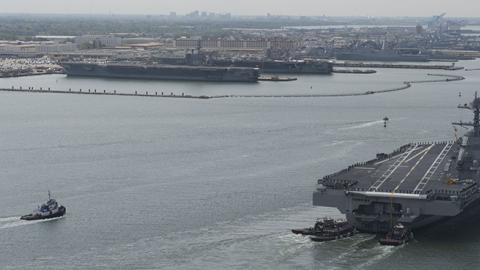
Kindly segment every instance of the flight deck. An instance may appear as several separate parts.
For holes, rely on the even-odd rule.
[[[350,224],[360,231],[371,232],[387,232],[392,229],[392,224],[401,223],[411,229],[423,227],[447,217],[459,217],[480,211],[480,99],[476,94],[474,101],[470,104],[459,105],[459,108],[472,110],[474,114],[473,122],[458,122],[453,124],[457,126],[468,127],[473,127],[462,136],[451,141],[418,143],[411,143],[403,146],[389,154],[379,153],[375,159],[352,165],[343,170],[324,177],[318,181],[317,189],[313,194],[313,204],[318,206],[335,207],[345,214]]]
[[[358,191],[422,194],[426,194],[432,191],[444,190],[459,191],[464,187],[457,185],[452,185],[453,181],[459,179],[458,170],[451,170],[457,166],[456,160],[460,150],[459,144],[452,141],[448,142],[409,144],[402,147],[391,154],[378,154],[376,159],[363,163],[359,163],[351,166],[344,170],[324,178],[322,182],[327,186],[338,185],[339,183],[349,190]]]

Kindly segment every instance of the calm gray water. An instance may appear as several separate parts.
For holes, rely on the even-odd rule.
[[[380,247],[371,235],[358,235],[350,239],[327,243],[312,243],[306,238],[289,233],[290,228],[310,226],[317,217],[341,215],[334,209],[310,206],[316,179],[356,162],[372,158],[377,152],[388,152],[407,142],[452,139],[454,135],[450,121],[471,119],[468,112],[457,111],[456,105],[470,100],[480,85],[480,71],[443,72],[418,70],[381,70],[375,75],[338,74],[331,76],[300,76],[299,81],[285,83],[231,84],[139,81],[67,78],[59,75],[6,79],[0,80],[0,87],[21,86],[51,87],[57,89],[101,89],[131,92],[136,90],[184,92],[190,94],[277,94],[329,93],[374,90],[400,86],[402,81],[426,78],[426,73],[462,74],[468,78],[460,82],[420,84],[401,92],[344,98],[239,98],[200,100],[46,94],[0,93],[0,205],[0,269],[403,269],[478,269],[480,262],[480,220],[473,220],[466,226],[453,225],[447,230],[431,229],[417,235],[415,241],[401,248]],[[28,212],[45,199],[49,189],[67,208],[67,216],[57,220],[37,222],[20,222],[17,217]],[[472,68],[480,68],[480,61],[459,63]],[[384,129],[381,120],[386,115],[392,120]]]

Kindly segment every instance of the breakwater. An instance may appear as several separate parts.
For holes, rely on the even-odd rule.
[[[65,94],[88,95],[118,96],[139,97],[162,98],[175,98],[198,99],[208,99],[231,98],[259,98],[298,97],[346,97],[370,95],[375,94],[393,92],[409,89],[413,84],[424,83],[448,82],[462,80],[466,79],[462,76],[439,74],[428,74],[428,76],[437,77],[436,79],[426,80],[406,81],[405,80],[401,86],[389,89],[377,90],[370,90],[362,92],[357,92],[333,94],[304,94],[282,95],[216,95],[212,96],[202,95],[185,95],[184,93],[176,94],[173,92],[166,93],[157,91],[136,91],[132,93],[117,92],[116,90],[110,91],[103,90],[98,92],[96,89],[78,90],[74,90],[70,89],[66,90],[57,90],[49,88],[20,87],[0,88],[0,92],[15,92],[30,93],[53,94]]]
[[[15,88],[14,86],[10,88],[0,88],[0,91],[5,92],[13,92],[32,93],[55,94],[65,94],[88,95],[118,96],[138,97],[167,98],[177,98],[200,99],[207,99],[211,97],[203,95],[198,96],[190,95],[186,95],[183,93],[179,94],[175,94],[174,92],[167,93],[155,91],[141,91],[136,91],[132,93],[127,93],[117,92],[116,90],[110,91],[102,90],[104,91],[98,91],[95,89],[81,90],[83,89],[75,90],[70,89],[68,90],[56,90],[49,88],[44,88],[22,87]]]
[[[213,96],[208,97],[211,98],[228,98],[226,97],[235,98],[262,98],[277,98],[281,97],[285,98],[300,97],[345,97],[362,96],[382,93],[395,92],[405,90],[409,88],[414,84],[423,83],[428,83],[447,82],[464,80],[465,78],[462,76],[451,75],[441,74],[428,74],[428,76],[434,77],[438,77],[439,79],[424,80],[406,81],[403,82],[403,85],[395,88],[379,90],[372,90],[361,92],[344,93],[334,94],[310,94],[288,95],[235,95]]]
[[[381,63],[359,62],[334,62],[333,65],[335,67],[342,67],[365,68],[386,68],[409,69],[425,69],[448,70],[460,70],[464,67],[457,67],[454,65],[438,65],[416,64],[405,64],[385,63]]]

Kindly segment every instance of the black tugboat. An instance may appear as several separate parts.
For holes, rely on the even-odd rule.
[[[30,214],[22,216],[21,217],[20,219],[25,220],[34,220],[49,219],[63,216],[66,212],[66,208],[63,206],[58,204],[56,200],[52,198],[51,197],[50,190],[48,193],[49,200],[45,203],[40,206]]]
[[[405,226],[400,223],[399,223],[394,226],[390,232],[389,232],[383,237],[379,239],[379,244],[384,245],[397,246],[402,245],[413,239],[413,233]]]
[[[325,219],[323,223],[323,228],[321,232],[310,236],[310,239],[315,242],[321,242],[330,241],[338,239],[350,237],[355,234],[355,228],[349,224],[346,220],[341,220]]]
[[[354,235],[355,231],[354,227],[350,225],[346,220],[335,220],[331,218],[325,218],[321,220],[317,220],[314,226],[309,228],[299,229],[292,229],[292,233],[297,234],[305,235],[310,237],[312,241],[320,242],[329,241],[342,238],[349,237]]]
[[[324,226],[324,221],[327,219],[320,220],[322,219],[318,219],[315,223],[314,227],[305,228],[301,229],[291,229],[292,233],[296,234],[307,235],[314,235],[321,234],[323,230]]]

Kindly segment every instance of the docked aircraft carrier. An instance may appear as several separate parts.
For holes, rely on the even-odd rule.
[[[138,79],[167,80],[200,81],[231,82],[257,82],[260,74],[259,68],[227,67],[216,67],[208,66],[186,65],[148,64],[134,63],[100,63],[78,62],[63,62],[61,65],[68,76],[78,76],[101,77],[117,78]]]
[[[472,110],[474,115],[473,122],[461,122],[452,124],[471,128],[464,136],[453,141],[449,141],[430,143],[411,143],[403,146],[390,154],[380,153],[376,158],[366,162],[355,164],[343,170],[318,180],[318,186],[313,195],[313,204],[317,206],[335,207],[345,214],[348,221],[360,231],[376,233],[389,231],[393,224],[401,223],[412,229],[423,227],[446,218],[460,218],[480,212],[480,194],[479,190],[480,172],[480,99],[475,93],[475,98],[471,104],[460,105],[459,108]]]

